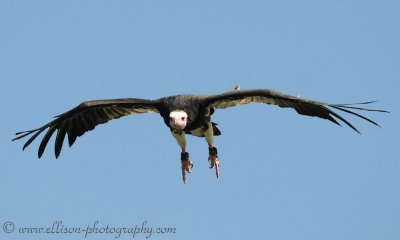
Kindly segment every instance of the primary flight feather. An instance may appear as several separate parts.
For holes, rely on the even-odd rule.
[[[171,96],[153,100],[133,98],[87,101],[70,110],[58,116],[52,121],[39,128],[16,133],[17,137],[13,141],[32,135],[23,146],[23,150],[43,132],[47,130],[39,146],[37,157],[41,157],[52,135],[56,132],[55,146],[54,151],[57,159],[60,155],[64,140],[67,134],[69,146],[73,145],[76,139],[88,131],[93,130],[96,126],[121,117],[133,114],[150,113],[159,113],[182,149],[181,153],[182,175],[183,180],[186,184],[186,172],[190,172],[193,165],[186,150],[186,143],[185,134],[204,137],[208,143],[210,168],[215,168],[217,178],[219,174],[219,161],[216,148],[213,144],[213,137],[221,134],[215,123],[211,122],[211,116],[216,109],[223,109],[245,104],[254,103],[274,105],[284,108],[292,108],[299,114],[316,117],[328,120],[338,125],[342,122],[359,133],[357,128],[333,110],[337,110],[357,116],[375,125],[379,126],[376,122],[355,112],[355,110],[381,112],[388,112],[383,110],[356,107],[355,105],[364,105],[373,103],[374,101],[351,104],[330,104],[301,98],[285,94],[269,89],[241,90],[237,85],[234,90],[220,94],[212,95],[191,95],[193,94]]]

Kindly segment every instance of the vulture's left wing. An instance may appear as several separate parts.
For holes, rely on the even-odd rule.
[[[269,89],[256,89],[254,90],[236,90],[220,94],[207,96],[204,100],[205,105],[218,109],[222,109],[235,106],[253,103],[276,105],[283,108],[294,108],[299,114],[326,119],[336,124],[341,125],[335,118],[340,120],[359,133],[359,131],[350,123],[345,119],[330,109],[331,108],[355,115],[375,125],[379,126],[377,123],[351,110],[357,110],[381,112],[386,112],[388,111],[374,109],[370,109],[352,106],[358,104],[369,104],[375,101],[350,104],[329,104],[310,100],[285,94]]]
[[[14,138],[13,141],[27,136],[33,134],[24,145],[23,150],[41,133],[45,130],[48,129],[48,130],[40,144],[38,152],[38,157],[41,157],[52,134],[57,130],[55,145],[55,155],[57,159],[61,151],[65,135],[68,134],[69,146],[72,146],[77,137],[81,136],[86,132],[94,129],[97,125],[105,123],[111,120],[132,114],[146,113],[151,112],[159,112],[158,107],[158,102],[142,99],[127,98],[123,99],[99,100],[84,102],[71,110],[55,117],[56,119],[41,127],[36,129],[17,133],[18,137]]]

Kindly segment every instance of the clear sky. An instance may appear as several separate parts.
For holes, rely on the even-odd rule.
[[[50,227],[58,220],[67,228],[92,226],[97,220],[99,228],[112,227],[174,227],[176,233],[152,235],[148,239],[386,239],[400,239],[400,150],[399,146],[400,60],[400,1],[155,1],[149,0],[121,1],[26,1],[2,0],[0,4],[0,94],[1,102],[0,239],[85,239],[85,234],[29,234],[17,233],[24,227]],[[213,94],[233,89],[239,83],[242,89],[271,88],[285,93],[321,101],[339,103],[380,100],[371,107],[389,110],[392,114],[370,113],[365,114],[382,125],[381,129],[353,116],[343,115],[361,130],[362,135],[324,120],[298,115],[293,110],[261,105],[250,105],[216,111],[212,119],[219,124],[222,136],[216,138],[221,164],[220,178],[216,179],[213,171],[208,168],[208,149],[203,139],[188,137],[188,150],[195,165],[186,185],[182,183],[180,172],[180,149],[157,113],[137,115],[113,121],[101,126],[79,138],[71,149],[66,143],[59,159],[54,159],[52,139],[42,159],[37,159],[38,140],[22,153],[23,141],[11,142],[15,132],[41,126],[60,114],[87,100],[130,97],[155,99],[164,96],[185,93]],[[118,239],[115,234],[86,235],[86,239]],[[133,239],[146,239],[146,234],[136,234]],[[132,239],[132,234],[122,234],[119,239]],[[5,233],[12,227],[8,221],[14,223],[14,233]]]

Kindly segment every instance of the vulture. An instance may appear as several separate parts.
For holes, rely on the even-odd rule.
[[[359,105],[367,105],[376,101],[347,104],[330,104],[306,99],[281,93],[270,89],[243,90],[237,85],[234,90],[219,94],[211,95],[202,95],[188,94],[164,97],[156,100],[150,100],[135,98],[129,98],[87,101],[60,115],[56,116],[54,120],[36,129],[16,133],[17,137],[12,140],[17,140],[31,135],[23,146],[23,150],[28,146],[43,132],[47,130],[39,146],[37,158],[41,157],[52,135],[56,132],[54,153],[57,159],[60,154],[66,134],[67,135],[69,146],[73,145],[77,138],[89,131],[93,130],[96,126],[121,117],[133,114],[152,113],[159,113],[181,149],[181,170],[183,182],[186,183],[186,174],[191,172],[193,164],[189,159],[189,154],[186,150],[186,142],[185,135],[187,134],[199,137],[204,137],[208,145],[209,155],[208,160],[211,168],[215,169],[216,178],[219,176],[219,161],[217,148],[213,145],[213,138],[222,134],[216,123],[212,122],[211,117],[215,110],[253,103],[274,105],[284,108],[293,108],[298,114],[322,118],[339,125],[344,123],[356,132],[361,133],[352,124],[333,110],[338,110],[342,112],[357,116],[379,127],[377,123],[355,111],[387,112],[387,111],[362,107]]]

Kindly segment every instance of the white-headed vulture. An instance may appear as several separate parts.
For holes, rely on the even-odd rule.
[[[354,110],[382,112],[388,111],[356,107],[357,104],[363,105],[372,103],[375,101],[352,104],[328,104],[292,96],[268,89],[242,90],[237,85],[234,90],[220,94],[212,95],[194,95],[190,94],[165,97],[155,100],[149,100],[133,98],[87,101],[70,110],[58,116],[52,121],[41,127],[33,130],[16,133],[17,137],[13,141],[33,134],[23,146],[23,150],[41,133],[47,130],[40,144],[37,157],[41,157],[52,134],[56,132],[55,149],[55,157],[59,158],[65,136],[68,135],[69,146],[73,145],[77,137],[81,136],[86,132],[93,130],[96,126],[118,118],[132,114],[138,114],[151,112],[160,114],[164,121],[181,148],[181,167],[183,180],[186,184],[186,172],[191,172],[193,164],[189,159],[189,154],[185,151],[186,145],[185,134],[204,137],[208,145],[210,168],[215,168],[217,178],[219,174],[219,162],[217,149],[213,144],[213,137],[221,134],[215,123],[211,121],[211,116],[216,109],[223,109],[245,104],[254,103],[274,105],[284,108],[293,108],[298,114],[322,118],[339,125],[343,122],[358,133],[360,132],[351,123],[333,111],[335,109],[361,118],[375,125],[380,126],[370,119],[355,112]]]

